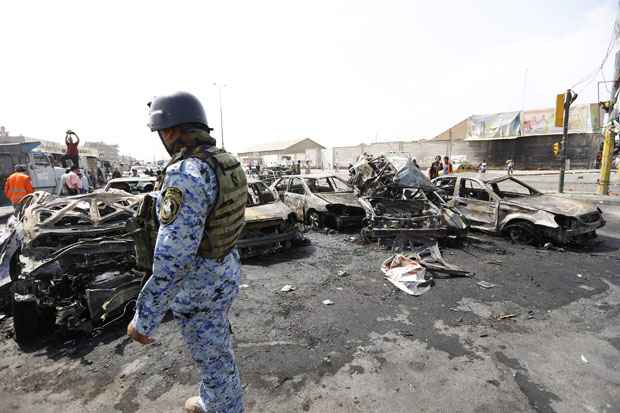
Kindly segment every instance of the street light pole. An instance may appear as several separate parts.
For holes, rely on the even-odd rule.
[[[224,141],[223,122],[223,118],[222,97],[222,88],[227,86],[220,84],[214,83],[212,84],[218,88],[219,103],[220,119],[220,129],[221,139],[222,149],[224,149]]]

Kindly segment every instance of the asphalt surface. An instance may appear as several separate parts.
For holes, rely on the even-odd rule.
[[[432,290],[417,298],[402,293],[384,280],[379,265],[393,253],[376,244],[360,245],[344,234],[308,233],[312,245],[245,262],[242,271],[243,288],[231,314],[237,358],[241,372],[248,412],[620,412],[620,207],[604,207],[608,224],[589,248],[557,250],[514,245],[503,239],[479,234],[460,245],[441,245],[445,259],[473,273],[473,278],[436,279]],[[144,348],[125,338],[125,323],[112,326],[96,337],[49,337],[28,348],[20,349],[12,339],[11,318],[0,321],[0,412],[179,412],[184,400],[196,393],[197,371],[185,349],[174,320],[168,318],[157,331],[155,344]],[[475,283],[481,279],[497,285],[485,290]],[[287,293],[278,291],[288,283],[296,289]],[[328,298],[334,305],[322,304]]]
[[[599,171],[568,171],[565,175],[565,182],[564,189],[566,193],[595,193],[597,188],[597,184],[599,177]],[[557,192],[559,188],[559,173],[556,171],[515,171],[514,176],[518,179],[522,180],[542,192]],[[620,195],[620,175],[614,172],[610,177],[610,185],[609,187],[610,195],[615,196]],[[505,171],[499,171],[493,170],[483,175],[487,178],[502,176],[506,175]],[[469,175],[476,176],[480,176],[480,174],[474,173],[466,173]]]

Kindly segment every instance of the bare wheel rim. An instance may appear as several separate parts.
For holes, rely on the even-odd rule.
[[[519,243],[526,244],[530,244],[534,238],[532,233],[527,229],[522,226],[516,225],[509,228],[509,235],[512,241]]]
[[[320,218],[318,214],[319,213],[313,212],[310,215],[309,219],[310,223],[311,226],[316,229],[320,228]]]

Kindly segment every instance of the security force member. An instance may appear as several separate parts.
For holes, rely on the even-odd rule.
[[[160,197],[157,202],[157,212],[160,225],[155,246],[152,275],[143,288],[137,300],[134,318],[128,327],[128,335],[141,344],[154,342],[151,337],[167,310],[171,308],[193,358],[199,367],[201,379],[199,396],[188,399],[185,405],[185,412],[220,412],[232,413],[243,412],[242,390],[232,348],[228,312],[239,291],[240,261],[235,245],[244,225],[244,213],[247,195],[247,181],[242,167],[232,155],[216,148],[215,141],[210,135],[204,110],[198,99],[189,93],[179,92],[171,95],[157,97],[151,102],[149,128],[157,132],[172,158],[166,169]]]

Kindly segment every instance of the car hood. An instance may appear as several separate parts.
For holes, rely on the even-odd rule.
[[[590,202],[577,201],[565,198],[549,195],[538,195],[540,196],[535,196],[511,199],[504,202],[506,202],[521,206],[543,210],[554,214],[558,214],[568,216],[578,216],[596,211],[596,209]]]
[[[274,202],[262,205],[245,208],[245,218],[246,222],[252,222],[275,219],[281,219],[286,220],[291,212],[292,213],[291,209],[279,200]]]
[[[322,193],[318,194],[313,194],[317,197],[323,200],[329,204],[339,204],[347,206],[357,207],[361,207],[354,193]]]

